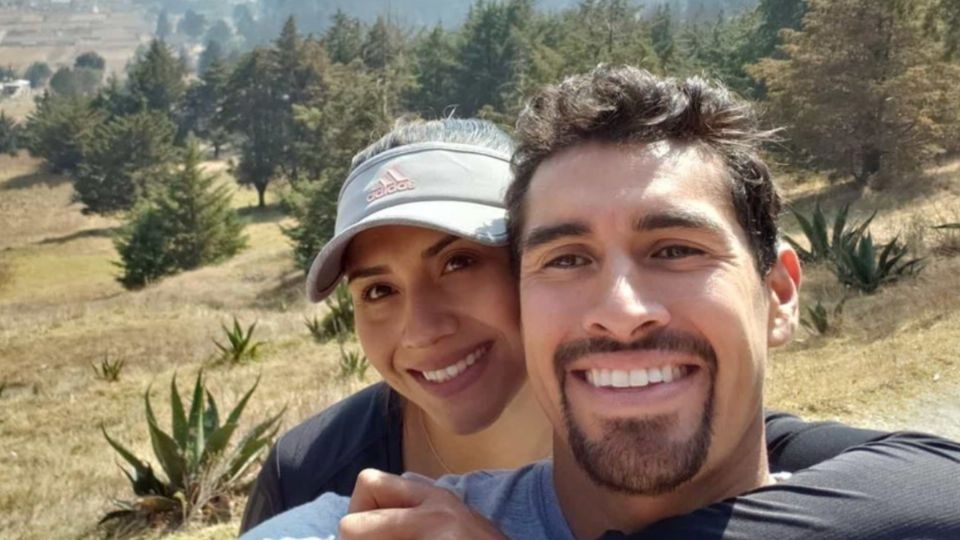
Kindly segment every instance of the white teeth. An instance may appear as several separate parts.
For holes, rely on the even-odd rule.
[[[585,372],[586,381],[591,385],[597,387],[612,387],[617,388],[642,387],[658,383],[669,383],[685,376],[687,372],[686,366],[663,366],[656,368],[629,370],[591,369]]]
[[[446,367],[431,371],[423,371],[421,372],[426,380],[433,382],[445,382],[458,376],[468,369],[468,368],[476,363],[486,352],[488,347],[485,345],[468,354],[465,358],[453,364]]]

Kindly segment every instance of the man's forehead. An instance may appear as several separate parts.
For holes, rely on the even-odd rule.
[[[623,143],[587,142],[568,148],[545,160],[534,174],[526,197],[527,225],[534,219],[564,210],[562,203],[580,203],[572,209],[589,210],[590,201],[599,206],[613,206],[614,202],[628,195],[635,196],[639,193],[651,198],[660,198],[666,204],[683,206],[683,198],[712,199],[713,203],[732,210],[729,175],[721,158],[711,149],[702,144],[663,140],[649,143]]]

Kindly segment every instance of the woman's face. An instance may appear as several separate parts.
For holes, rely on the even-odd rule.
[[[525,374],[516,284],[510,270],[508,250],[504,247],[490,247],[431,229],[403,226],[385,226],[362,232],[349,244],[345,259],[346,276],[355,305],[357,333],[369,361],[392,387],[424,410],[436,422],[459,435],[477,432],[493,423],[525,382]]]

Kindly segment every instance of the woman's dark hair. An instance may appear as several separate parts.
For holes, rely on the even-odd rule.
[[[532,99],[520,115],[517,126],[517,148],[513,158],[514,181],[507,193],[506,203],[508,211],[511,248],[515,261],[520,257],[520,241],[524,225],[525,198],[533,175],[543,161],[563,150],[587,142],[596,141],[616,144],[647,143],[663,140],[699,143],[721,158],[729,174],[733,204],[740,224],[746,232],[760,273],[765,276],[776,260],[778,231],[776,219],[780,211],[780,198],[772,182],[770,170],[758,155],[760,144],[771,137],[772,132],[759,130],[757,119],[751,106],[721,85],[696,77],[680,80],[657,77],[646,71],[628,66],[600,66],[588,73],[568,78],[558,85],[547,87]]]

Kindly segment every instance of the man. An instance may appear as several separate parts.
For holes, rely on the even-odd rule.
[[[960,472],[957,444],[919,436],[915,446],[883,441],[778,482],[767,466],[762,409],[762,386],[769,349],[789,342],[796,327],[801,271],[795,252],[777,243],[780,203],[768,170],[756,152],[764,137],[748,107],[721,88],[696,78],[680,82],[660,79],[636,68],[600,68],[541,92],[519,119],[514,183],[507,197],[513,247],[519,280],[526,361],[532,387],[554,428],[554,459],[513,471],[442,478],[437,484],[370,471],[362,473],[351,501],[327,495],[251,531],[249,538],[326,536],[338,530],[343,538],[596,538],[610,531],[637,531],[635,538],[693,537],[946,538],[960,533],[956,487],[935,477]],[[866,471],[918,485],[918,502],[871,498],[863,488],[870,474],[845,474],[843,466],[851,461],[871,461]],[[897,466],[908,453],[927,452],[930,457],[920,478]]]

